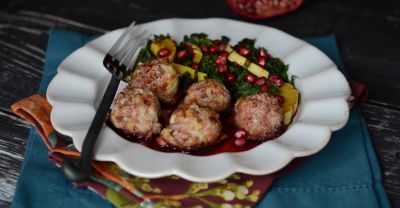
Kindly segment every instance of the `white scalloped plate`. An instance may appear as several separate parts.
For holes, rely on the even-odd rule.
[[[318,49],[300,40],[274,28],[225,19],[213,18],[209,19],[170,19],[155,21],[141,25],[154,34],[164,34],[168,33],[176,40],[182,40],[184,35],[202,31],[213,38],[218,38],[222,35],[230,37],[233,44],[245,37],[257,39],[256,45],[266,47],[273,56],[280,57],[285,63],[289,64],[289,75],[295,75],[299,77],[296,81],[296,86],[302,95],[297,114],[293,122],[285,133],[278,138],[264,143],[248,151],[236,153],[222,153],[210,156],[195,156],[179,153],[165,153],[156,151],[139,144],[130,142],[122,138],[107,126],[103,126],[96,147],[95,159],[101,161],[113,161],[128,173],[141,177],[154,178],[170,175],[177,175],[191,181],[202,182],[210,182],[222,179],[236,172],[258,175],[269,174],[282,168],[294,158],[311,155],[321,150],[328,142],[332,132],[344,126],[348,119],[349,111],[346,101],[350,93],[349,87],[345,78],[330,59]],[[90,42],[67,57],[59,66],[58,73],[51,82],[47,91],[47,97],[53,108],[51,114],[51,121],[56,130],[73,138],[74,145],[80,150],[89,125],[94,115],[100,99],[111,76],[102,65],[102,61],[107,51],[121,34],[124,29],[120,29],[108,33]]]

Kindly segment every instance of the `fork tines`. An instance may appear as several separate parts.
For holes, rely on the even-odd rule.
[[[103,61],[104,66],[117,78],[120,79],[133,67],[135,62],[138,49],[144,46],[150,34],[145,30],[141,30],[141,26],[135,26],[135,22],[132,22],[130,26],[126,28],[124,32],[120,37],[114,44],[106,55]]]

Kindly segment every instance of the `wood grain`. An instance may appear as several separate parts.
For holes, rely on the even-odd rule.
[[[238,18],[223,1],[201,0],[186,1],[180,0],[172,0],[165,4],[155,0],[137,0],[133,2],[128,0],[80,1],[21,0],[17,1],[6,0],[0,2],[0,8],[7,8],[0,13],[0,98],[0,207],[10,207],[23,156],[29,126],[10,112],[9,107],[13,102],[37,92],[43,67],[49,28],[59,27],[78,31],[89,34],[97,34],[125,26],[133,19],[139,22],[145,22],[157,19],[175,17],[217,17]],[[400,40],[400,1],[394,0],[379,1],[371,0],[326,1],[308,0],[298,12],[274,19],[255,22],[278,28],[299,37],[306,37],[333,34],[337,36],[343,58],[352,79],[365,83],[369,87],[370,99],[362,108],[382,170],[384,185],[394,207],[400,207],[400,143],[399,132],[400,100],[393,95],[400,95]]]
[[[373,101],[370,101],[363,105],[362,110],[366,120],[367,124],[375,149],[383,174],[383,180],[386,189],[389,194],[400,196],[400,151],[400,138],[399,134],[400,124],[397,120],[400,116],[400,109],[391,109],[386,107],[382,107],[382,103],[378,103]]]
[[[0,130],[0,207],[8,207],[13,198],[16,183],[19,175],[19,171],[22,164],[23,156],[25,150],[26,140],[29,130],[29,125],[24,121],[12,114],[7,113],[0,111],[0,121],[1,125]]]

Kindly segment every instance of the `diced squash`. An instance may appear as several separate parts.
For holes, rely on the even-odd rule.
[[[243,56],[234,51],[233,51],[229,54],[228,59],[229,61],[234,62],[243,67],[247,68],[247,70],[258,77],[263,77],[268,78],[269,74],[269,72],[258,65],[253,63],[251,63],[247,66],[246,67],[246,63],[248,60]]]
[[[258,77],[263,77],[268,78],[269,74],[269,72],[258,65],[253,63],[251,63],[248,68],[247,68],[250,72]]]
[[[229,61],[237,63],[239,65],[244,67],[247,60],[246,58],[240,55],[234,51],[233,51],[229,54],[228,59]]]
[[[284,125],[288,125],[291,121],[293,115],[293,111],[291,109],[290,111],[284,112],[283,115],[283,121]]]
[[[193,62],[198,63],[200,63],[201,60],[203,55],[200,48],[196,45],[191,43],[187,43],[192,49],[194,54],[193,58]]]
[[[194,69],[190,67],[184,65],[173,63],[172,64],[172,65],[177,73],[181,74],[185,74],[183,73],[188,72],[194,80],[196,74],[197,72],[197,76],[198,80],[204,80],[207,76],[207,74],[202,72],[198,72]]]
[[[230,53],[234,50],[233,49],[230,45],[227,45],[225,49],[225,52],[226,50],[229,54]]]
[[[162,41],[158,40],[152,41],[151,45],[150,46],[150,50],[153,54],[157,56],[159,50],[163,49],[165,48],[169,50],[169,55],[165,57],[169,62],[173,62],[173,61],[175,57],[176,50],[176,46],[175,42],[171,39],[169,38],[168,38],[161,40]]]
[[[284,124],[286,125],[290,123],[292,117],[296,111],[297,110],[299,95],[298,91],[290,84],[288,83],[284,83],[280,88],[280,95],[284,97],[285,99],[284,104],[283,102],[282,108],[284,115]]]

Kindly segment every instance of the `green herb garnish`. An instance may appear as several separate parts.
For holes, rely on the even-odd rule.
[[[230,40],[231,39],[225,36],[221,36],[221,42],[225,43],[223,44],[228,44]]]
[[[227,87],[230,92],[234,101],[241,97],[251,95],[259,92],[259,86],[256,84],[245,81],[245,76],[249,73],[246,69],[239,65],[235,63],[231,63],[229,67],[229,71],[235,75],[236,79],[236,81],[232,83],[228,82],[225,82]]]
[[[165,34],[167,35],[161,34],[159,35],[154,35],[154,40],[157,41],[161,41],[165,39],[171,39],[171,38],[170,34]]]
[[[278,74],[285,82],[289,82],[288,76],[287,73],[288,69],[288,65],[284,64],[281,59],[277,58],[271,58],[273,57],[266,59],[266,67],[270,74]]]
[[[213,44],[213,40],[209,39],[207,34],[203,33],[194,33],[189,36],[185,35],[184,38],[184,42],[188,42],[196,45],[200,47],[203,46],[207,46]]]
[[[200,63],[199,62],[199,66],[198,70],[199,70],[202,72],[206,73],[208,78],[215,79],[223,83],[225,81],[225,77],[221,74],[217,72],[216,67],[217,69],[217,65],[215,63],[217,56],[216,54],[203,54],[203,56]]]
[[[289,83],[293,86],[295,86],[295,79],[299,77],[298,76],[292,75]]]
[[[275,85],[273,85],[269,88],[268,93],[275,95],[279,95],[280,93],[280,88]]]
[[[180,87],[181,87],[185,90],[191,85],[195,82],[191,77],[190,73],[186,72],[184,74],[180,76],[179,81]]]
[[[250,50],[256,50],[255,45],[254,47],[255,41],[255,39],[251,39],[245,38],[243,39],[239,42],[236,44],[235,49],[238,49],[240,47],[244,47]]]

